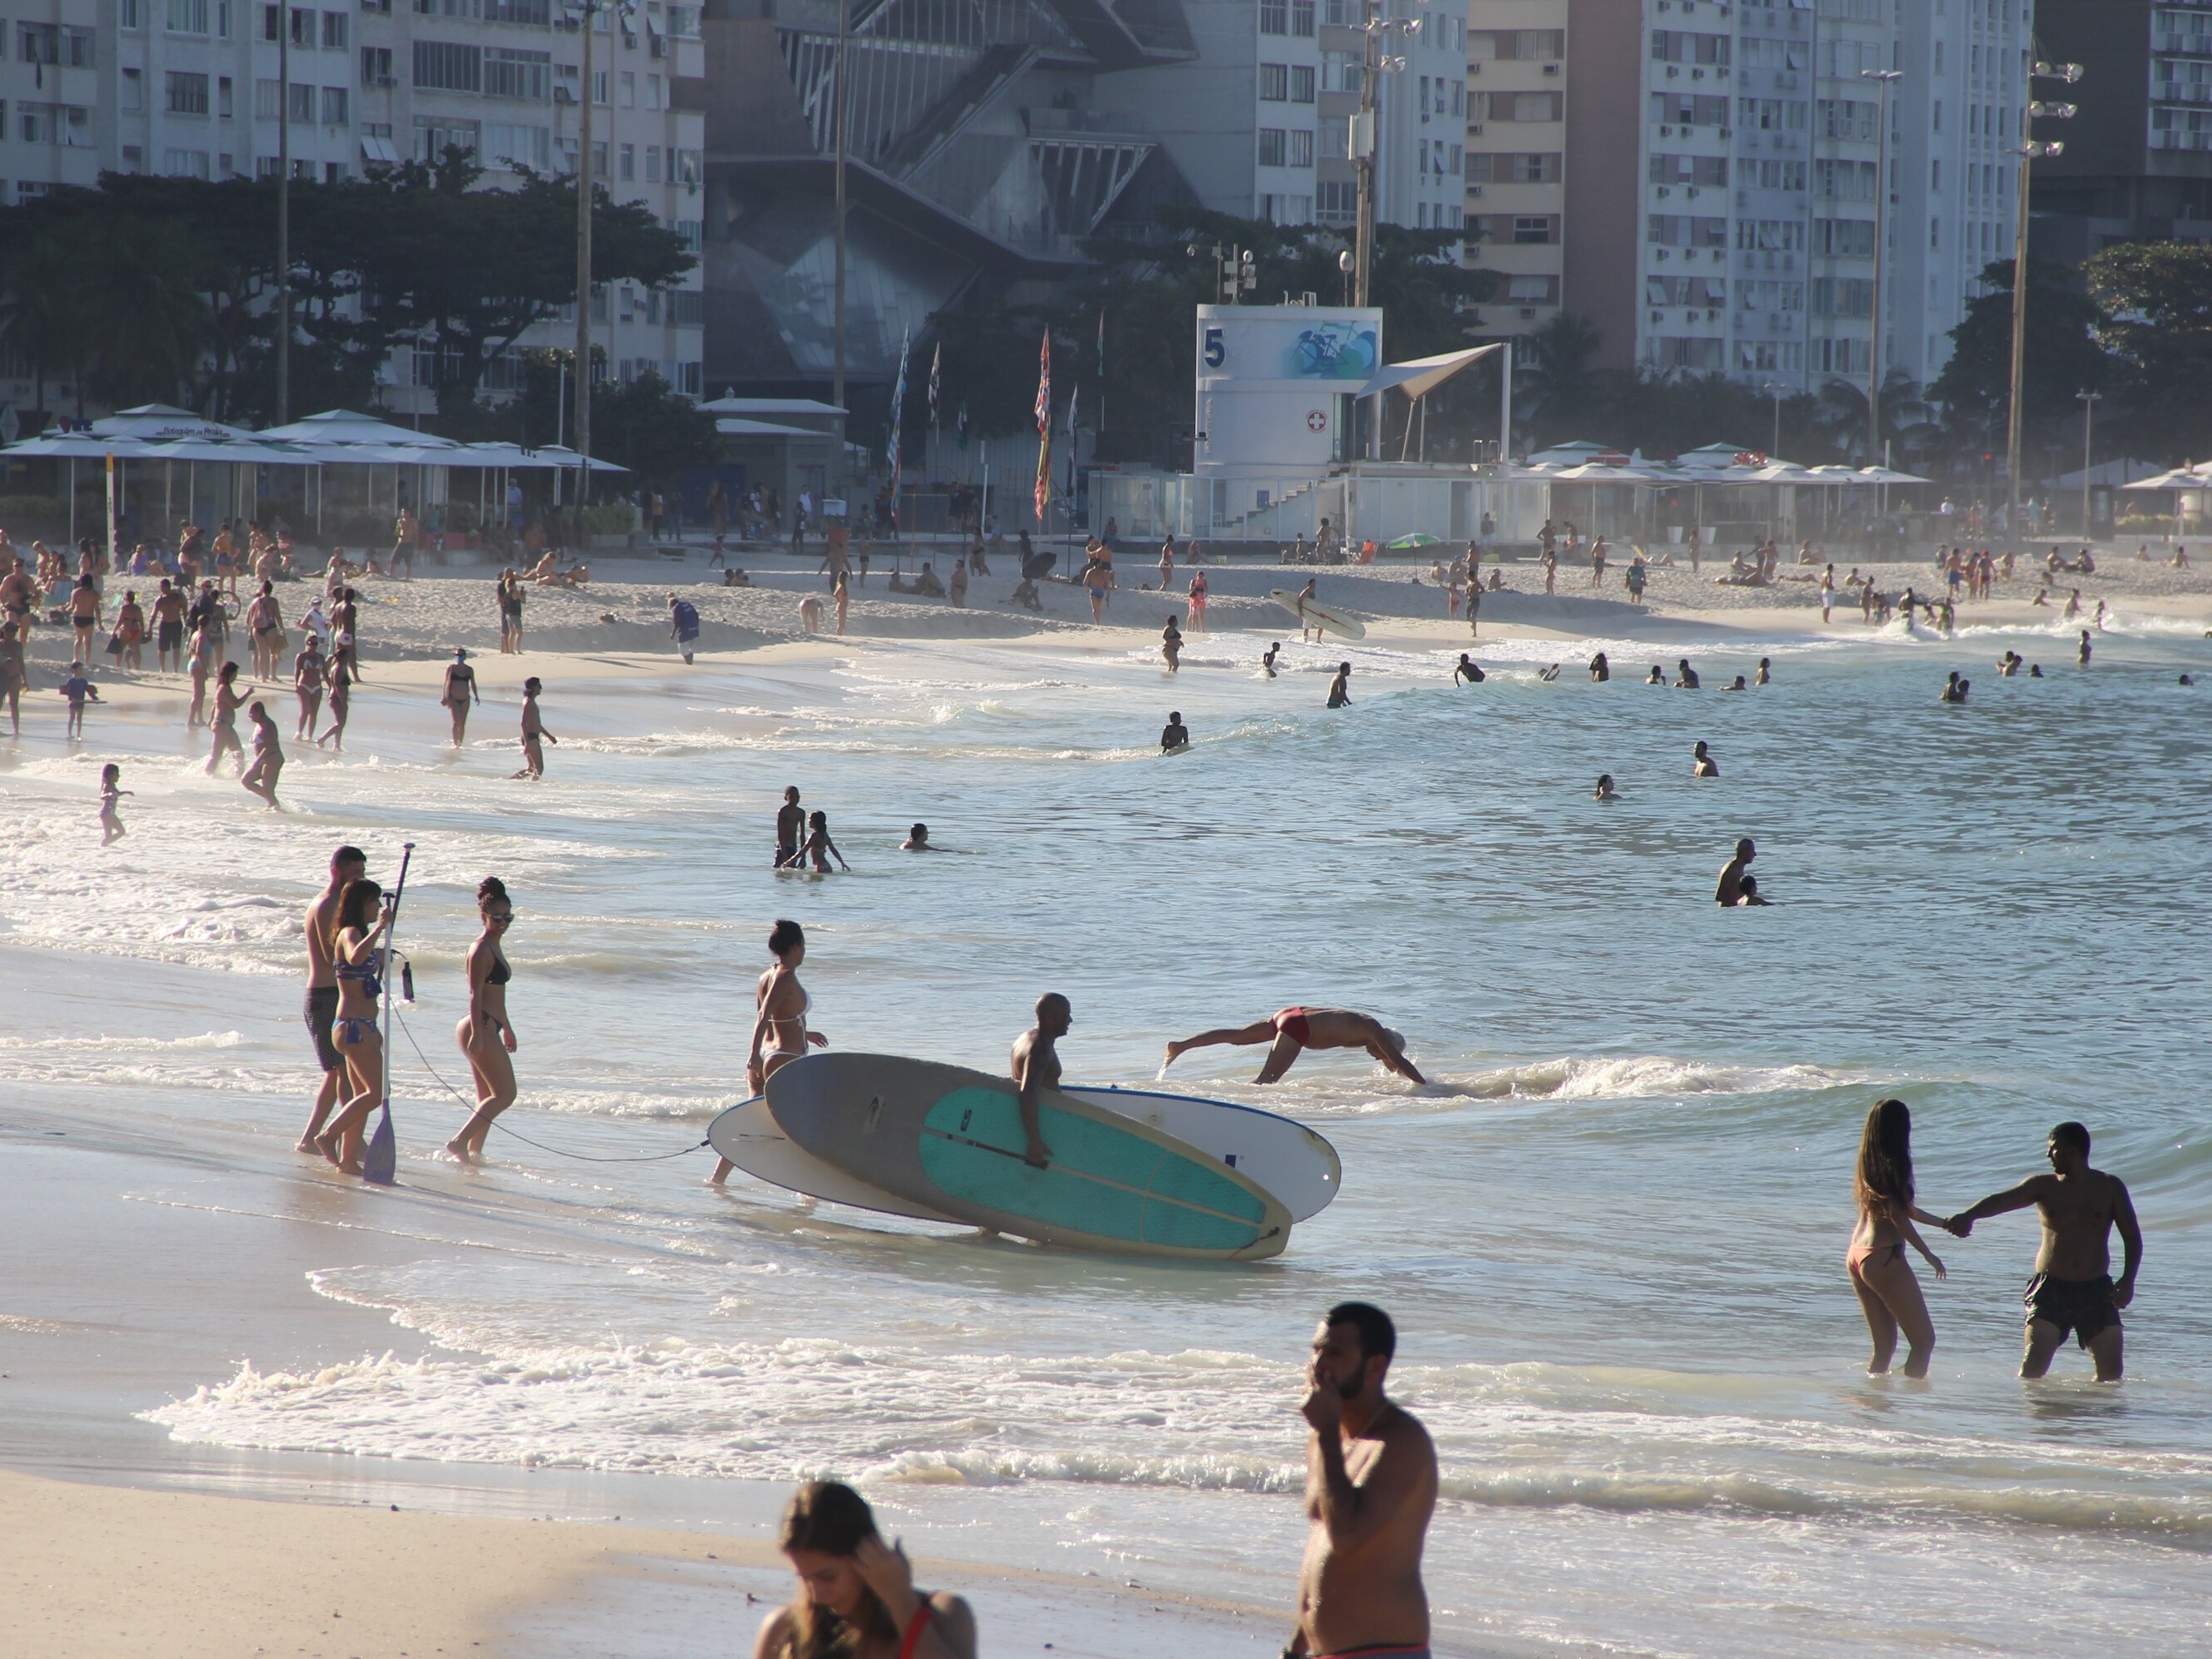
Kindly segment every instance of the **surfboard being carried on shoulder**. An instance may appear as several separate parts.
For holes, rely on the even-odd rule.
[[[1241,1170],[1145,1121],[1065,1091],[1046,1091],[1038,1116],[1049,1157],[1042,1169],[1027,1164],[1016,1088],[1008,1078],[896,1055],[816,1054],[783,1066],[769,1080],[767,1102],[776,1122],[800,1149],[868,1185],[971,1224],[1069,1248],[1218,1261],[1261,1260],[1281,1252],[1294,1218],[1284,1201]]]
[[[1319,628],[1350,640],[1364,639],[1365,629],[1361,622],[1327,607],[1316,600],[1287,590],[1275,589],[1269,591],[1270,600],[1297,618],[1303,627]]]

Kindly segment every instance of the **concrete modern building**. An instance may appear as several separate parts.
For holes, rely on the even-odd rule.
[[[1367,0],[850,0],[848,47],[847,368],[864,406],[881,407],[903,340],[927,341],[931,314],[970,293],[1041,292],[1084,268],[1084,239],[1110,230],[1149,234],[1156,207],[1180,202],[1274,223],[1352,226],[1355,190],[1346,143],[1364,57]],[[833,370],[834,168],[839,0],[717,0],[708,8],[708,385],[714,392],[801,396],[826,389]],[[1384,222],[1456,229],[1462,210],[1465,0],[1382,0],[1381,15],[1422,20],[1419,35],[1389,37],[1405,69],[1384,78],[1378,106],[1378,217]]]
[[[2063,156],[2036,164],[2031,196],[2035,251],[2041,256],[2075,264],[2118,241],[2154,239],[2212,240],[2212,0],[2043,0],[2036,13],[2043,58],[2083,64],[2086,75],[2075,88],[2045,90],[2079,106],[2075,119],[2039,133],[2064,139]]]
[[[1483,313],[1493,330],[1504,335],[1532,333],[1559,313],[1564,277],[1566,125],[1571,61],[1568,48],[1569,0],[1495,0],[1480,7],[1467,40],[1468,102],[1465,193],[1468,263],[1502,276],[1504,288]]]
[[[1863,386],[1873,370],[1877,222],[1887,209],[1882,364],[1924,382],[1941,372],[1955,325],[2012,209],[2008,146],[2019,141],[2025,25],[2001,0],[1932,0],[1906,8],[1870,0],[1564,0],[1572,96],[1565,108],[1561,305],[1602,330],[1601,363],[1663,373],[1723,373],[1748,383],[1798,392],[1837,379]],[[1887,181],[1881,179],[1881,74],[1892,70]]]

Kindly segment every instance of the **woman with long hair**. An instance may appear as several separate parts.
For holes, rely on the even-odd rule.
[[[964,1600],[948,1592],[927,1593],[915,1589],[902,1547],[884,1545],[866,1499],[841,1482],[817,1482],[801,1486],[783,1514],[779,1542],[799,1582],[801,1594],[764,1620],[754,1648],[754,1659],[975,1659],[978,1641],[974,1614]]]
[[[1910,1141],[1911,1117],[1905,1102],[1893,1098],[1879,1102],[1869,1110],[1863,1129],[1853,1184],[1859,1217],[1847,1255],[1847,1269],[1872,1334],[1873,1350],[1867,1369],[1870,1376],[1887,1373],[1901,1329],[1910,1346],[1904,1375],[1914,1380],[1926,1376],[1936,1338],[1922,1289],[1904,1253],[1908,1243],[1926,1260],[1940,1280],[1947,1276],[1943,1263],[1927,1248],[1912,1223],[1942,1225],[1942,1219],[1916,1206]]]
[[[210,723],[214,736],[211,750],[204,772],[211,775],[227,753],[236,758],[241,775],[246,769],[246,758],[237,727],[237,716],[252,687],[240,691],[236,684],[239,669],[235,663],[225,662],[218,673],[214,708]]]
[[[763,973],[757,985],[757,1020],[749,1042],[746,1065],[748,1085],[755,1096],[763,1092],[767,1079],[784,1065],[804,1055],[809,1046],[828,1047],[829,1038],[810,1030],[811,996],[796,975],[807,951],[803,929],[797,921],[781,918],[774,924],[767,943],[775,964]],[[735,1167],[726,1158],[720,1158],[708,1183],[720,1186]]]
[[[457,1028],[457,1039],[475,1077],[477,1103],[474,1115],[445,1149],[463,1164],[480,1160],[490,1124],[515,1100],[518,1091],[510,1055],[517,1049],[517,1040],[507,1017],[506,987],[513,976],[501,945],[514,918],[514,907],[501,880],[487,877],[477,890],[483,930],[468,951],[465,965],[469,993],[469,1009]]]
[[[385,1055],[377,1021],[386,954],[380,944],[391,924],[392,910],[377,883],[358,877],[341,890],[328,951],[338,981],[339,1004],[333,1023],[333,1040],[345,1062],[348,1089],[338,1111],[316,1142],[325,1157],[347,1174],[360,1175],[362,1166],[363,1132],[368,1115],[382,1100]]]

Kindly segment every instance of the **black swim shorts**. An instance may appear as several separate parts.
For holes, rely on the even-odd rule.
[[[303,1017],[312,1036],[320,1066],[326,1073],[341,1069],[344,1060],[333,1039],[333,1027],[341,996],[338,987],[314,987],[307,990]]]
[[[2112,1281],[2109,1275],[2085,1280],[2068,1280],[2041,1273],[2029,1281],[2023,1297],[2030,1320],[2039,1320],[2057,1327],[2062,1342],[2070,1328],[2084,1350],[2106,1328],[2122,1324],[2112,1298]]]
[[[181,648],[184,640],[184,629],[180,622],[162,622],[158,624],[157,641],[159,649],[166,651]]]

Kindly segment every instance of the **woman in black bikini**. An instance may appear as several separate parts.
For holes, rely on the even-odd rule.
[[[973,1659],[978,1646],[975,1616],[964,1600],[950,1593],[917,1590],[903,1548],[883,1541],[866,1500],[842,1483],[818,1482],[800,1487],[784,1512],[779,1542],[801,1585],[792,1603],[767,1615],[755,1643],[754,1659]]]
[[[325,1157],[347,1174],[360,1175],[362,1166],[363,1132],[368,1115],[382,1101],[384,1050],[377,1022],[385,955],[380,943],[390,927],[392,913],[379,884],[364,878],[349,882],[340,895],[330,951],[338,983],[339,1006],[333,1024],[333,1040],[345,1060],[349,1091],[337,1113],[316,1142]]]
[[[478,1104],[472,1117],[445,1149],[460,1163],[480,1161],[491,1122],[514,1102],[518,1091],[510,1056],[517,1048],[517,1040],[507,1017],[506,987],[513,975],[501,945],[514,918],[514,906],[501,881],[489,877],[479,884],[477,897],[484,928],[466,954],[465,970],[470,998],[468,1012],[457,1027],[457,1039],[475,1077]]]

